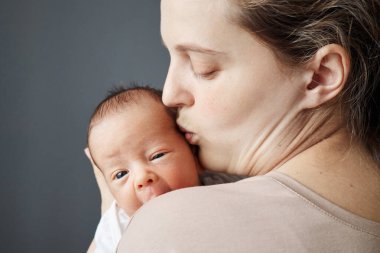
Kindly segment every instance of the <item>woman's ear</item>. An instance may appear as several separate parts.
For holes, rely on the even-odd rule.
[[[350,60],[346,50],[342,46],[335,44],[329,44],[319,49],[307,66],[308,73],[311,73],[304,87],[304,108],[314,108],[321,105],[337,96],[343,88],[346,82],[349,73],[350,65]]]

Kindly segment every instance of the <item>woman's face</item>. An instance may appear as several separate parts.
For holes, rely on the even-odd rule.
[[[232,7],[227,1],[217,0],[161,0],[161,27],[162,39],[170,54],[171,60],[164,88],[163,101],[168,106],[178,108],[178,118],[177,123],[187,132],[186,136],[189,142],[200,147],[200,159],[205,167],[219,171],[226,171],[241,174],[248,174],[245,170],[249,167],[253,157],[269,151],[265,147],[277,125],[283,121],[287,113],[295,109],[300,93],[295,86],[294,73],[282,66],[270,49],[264,45],[250,33],[231,21],[228,17]]]

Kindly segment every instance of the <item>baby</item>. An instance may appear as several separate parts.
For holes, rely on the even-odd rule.
[[[98,105],[90,120],[88,131],[88,146],[93,162],[101,171],[109,189],[115,200],[111,207],[103,215],[95,235],[95,252],[115,252],[122,233],[128,223],[131,216],[145,203],[155,197],[173,190],[205,184],[211,184],[236,181],[241,177],[237,177],[202,172],[201,183],[198,175],[200,171],[197,160],[191,148],[177,128],[175,121],[175,113],[166,108],[161,101],[161,91],[146,87],[135,87],[127,89],[121,88],[111,94]]]

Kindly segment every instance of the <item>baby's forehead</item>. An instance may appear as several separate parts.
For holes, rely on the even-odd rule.
[[[161,116],[165,116],[171,117],[169,118],[175,122],[176,117],[175,113],[165,106],[162,102],[148,96],[145,96],[134,102],[126,105],[119,110],[127,112],[134,109],[138,109],[147,114],[157,114],[159,111]],[[162,115],[161,114],[162,111]]]
[[[129,105],[130,106],[141,109],[147,114],[156,114],[160,112],[159,116],[166,117],[170,118],[170,119],[175,125],[176,119],[176,113],[174,110],[167,107],[163,104],[161,100],[158,101],[158,100],[149,96],[144,96],[139,99],[136,103],[133,103]],[[128,110],[128,106],[124,109]]]
[[[122,125],[126,124],[127,126],[133,125],[150,124],[151,128],[167,127],[171,127],[176,126],[176,118],[175,113],[171,111],[167,108],[160,102],[156,101],[151,98],[145,98],[138,101],[136,101],[126,104],[103,116],[94,126],[99,125],[104,125],[104,123],[114,122],[115,125],[119,124]]]
[[[106,131],[126,131],[132,127],[140,125],[150,125],[151,128],[163,130],[169,128],[178,130],[176,126],[176,113],[164,106],[161,100],[161,96],[159,96],[150,92],[142,91],[132,91],[136,94],[127,98],[123,96],[119,97],[115,97],[103,104],[103,105],[95,117],[93,117],[89,128],[88,137],[89,143],[94,136],[94,127],[101,131],[95,131],[96,132],[102,134]],[[146,128],[142,127],[141,131],[146,130]],[[106,126],[104,127],[99,127],[100,126]]]
[[[91,147],[95,148],[108,146],[108,148],[102,151],[109,153],[112,149],[123,150],[119,147],[133,147],[136,151],[154,146],[163,146],[169,143],[185,142],[184,138],[180,138],[182,135],[177,127],[174,119],[169,114],[164,106],[156,102],[155,103],[130,105],[123,110],[110,114],[102,119],[98,124],[93,127],[90,138]]]

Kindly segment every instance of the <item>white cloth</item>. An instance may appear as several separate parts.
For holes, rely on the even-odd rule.
[[[113,202],[111,206],[103,215],[97,227],[95,234],[95,239],[94,237],[96,248],[94,253],[116,253],[117,246],[124,231],[130,220],[130,218],[122,209],[117,206],[116,202]]]

